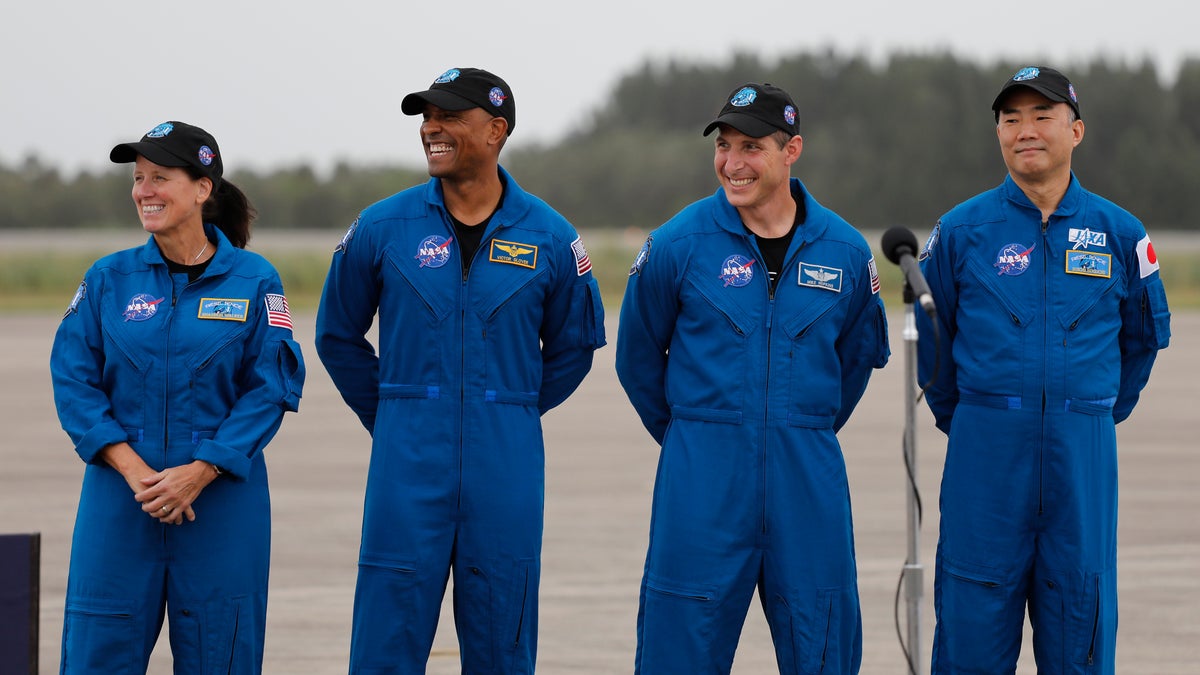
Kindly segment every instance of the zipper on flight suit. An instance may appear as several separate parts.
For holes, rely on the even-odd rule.
[[[767,440],[770,436],[769,432],[772,352],[773,334],[773,321],[775,294],[779,284],[789,266],[789,261],[795,258],[805,245],[802,240],[790,257],[785,254],[776,280],[772,282],[767,264],[756,244],[751,247],[756,254],[756,259],[766,272],[768,288],[768,304],[765,324],[766,334],[766,378],[764,389],[763,449],[760,455],[760,482],[762,498],[762,508],[760,514],[760,533],[767,534],[767,516],[766,511],[768,482],[767,477]],[[755,241],[751,236],[751,244]]]
[[[458,487],[456,498],[456,509],[461,511],[463,486],[465,425],[466,393],[466,348],[467,342],[466,329],[467,303],[469,286],[468,282],[470,269],[474,267],[480,253],[494,236],[495,229],[492,236],[482,236],[469,264],[459,256],[462,273],[461,293],[459,306],[460,316],[460,355],[459,417]],[[453,237],[458,235],[451,223],[447,223]],[[480,338],[486,340],[486,326]],[[490,216],[485,227],[491,226]],[[458,250],[463,250],[460,244]]]
[[[1038,463],[1039,481],[1037,515],[1044,515],[1044,453],[1046,442],[1046,421],[1047,401],[1046,384],[1048,380],[1047,371],[1049,360],[1048,347],[1048,333],[1051,320],[1049,277],[1049,245],[1047,236],[1049,223],[1049,218],[1041,222],[1041,237],[1043,246],[1042,263],[1043,337],[1040,343],[1042,351],[1042,364],[1040,415],[1040,424],[1041,430],[1038,447],[1039,459]]]

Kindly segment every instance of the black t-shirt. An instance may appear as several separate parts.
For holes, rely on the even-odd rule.
[[[798,186],[792,186],[792,196],[796,203],[796,210],[795,219],[791,229],[783,236],[775,238],[766,238],[756,234],[755,238],[767,269],[769,280],[769,288],[773,293],[782,270],[785,256],[796,231],[806,219],[803,194]]]
[[[483,235],[490,220],[491,214],[479,224],[473,225],[465,225],[451,214],[450,217],[462,257],[463,272],[465,276],[468,271],[473,258],[481,243]]]

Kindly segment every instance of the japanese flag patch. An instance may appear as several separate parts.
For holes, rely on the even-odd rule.
[[[1160,266],[1155,252],[1148,235],[1147,235],[1137,242],[1137,252],[1139,263],[1139,269],[1140,277],[1144,278],[1159,270]]]

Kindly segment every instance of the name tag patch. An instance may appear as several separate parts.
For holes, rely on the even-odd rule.
[[[840,293],[842,289],[843,269],[801,262],[799,266],[798,285],[813,287]]]
[[[1066,273],[1105,278],[1111,278],[1111,254],[1091,252],[1084,250],[1066,250],[1065,269]]]
[[[245,322],[248,314],[249,299],[202,298],[199,305],[198,318]]]
[[[489,254],[489,261],[515,265],[531,269],[536,269],[538,250],[538,246],[495,239],[491,243]]]

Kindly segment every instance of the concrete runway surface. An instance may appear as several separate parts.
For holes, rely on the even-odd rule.
[[[618,385],[613,368],[616,321],[610,317],[609,345],[597,353],[595,368],[572,399],[543,418],[547,440],[547,489],[538,670],[550,674],[614,674],[632,672],[637,606],[657,448],[640,425]],[[1161,355],[1152,379],[1131,419],[1118,428],[1121,455],[1119,579],[1121,608],[1117,673],[1176,675],[1200,673],[1200,415],[1200,312],[1175,314],[1172,346]],[[297,316],[297,336],[306,350],[308,380],[299,415],[289,415],[267,453],[273,501],[273,556],[264,672],[275,675],[346,673],[363,488],[369,448],[368,437],[332,387],[312,348],[313,315]],[[42,532],[40,673],[57,673],[69,548],[82,468],[54,414],[47,363],[58,314],[0,317],[0,419],[6,431],[0,453],[0,532]],[[864,675],[905,673],[893,617],[893,599],[906,550],[906,511],[901,447],[904,418],[902,314],[891,315],[892,364],[876,373],[861,404],[840,436],[851,481],[864,626]],[[918,410],[917,464],[925,512],[919,560],[926,567],[920,657],[927,673],[932,632],[932,566],[937,533],[937,497],[945,442],[923,403]],[[777,672],[769,634],[756,598],[751,606],[732,671],[741,674]],[[443,612],[428,673],[459,673],[456,639],[449,610]],[[164,632],[151,662],[150,673],[169,673],[171,660]],[[1027,638],[1018,673],[1035,673]]]

